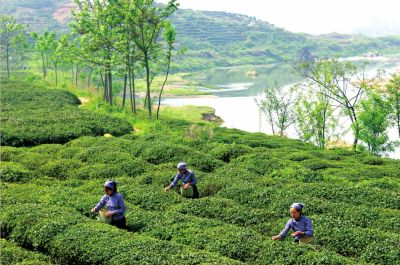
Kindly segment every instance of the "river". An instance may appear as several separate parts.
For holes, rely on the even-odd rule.
[[[235,128],[250,132],[263,132],[267,134],[272,134],[271,127],[267,124],[265,115],[259,111],[255,99],[259,100],[264,98],[263,90],[267,86],[272,86],[276,80],[280,86],[286,89],[302,80],[291,67],[285,64],[275,64],[266,66],[250,66],[234,67],[213,69],[193,74],[187,78],[198,81],[204,86],[211,86],[215,88],[207,90],[213,93],[214,97],[172,98],[167,98],[162,101],[162,105],[175,106],[191,105],[200,106],[209,106],[215,109],[215,114],[224,120],[223,126],[229,128]],[[386,58],[387,57],[368,58],[363,58],[354,57],[346,59],[354,61],[360,61],[360,59],[368,59],[370,63],[367,70],[371,73],[376,72],[377,69],[385,69],[387,78],[390,73],[400,71],[400,57]],[[389,129],[389,136],[391,140],[399,140],[398,131],[394,128]],[[298,137],[295,127],[291,126],[286,133],[287,137],[292,138]],[[352,144],[353,138],[350,132],[346,132],[341,140]],[[400,148],[396,148],[395,152],[390,153],[388,157],[400,159]],[[344,118],[343,122],[349,124]]]

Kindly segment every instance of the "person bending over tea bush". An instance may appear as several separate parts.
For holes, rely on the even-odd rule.
[[[107,180],[104,185],[104,189],[105,195],[101,199],[99,203],[90,211],[93,213],[98,212],[104,205],[107,211],[105,214],[106,217],[111,217],[111,224],[119,228],[126,228],[126,222],[125,213],[126,207],[122,196],[117,191],[117,183],[111,180]]]
[[[311,219],[303,215],[303,212],[302,212],[304,205],[300,203],[295,203],[291,205],[290,210],[291,219],[289,219],[285,227],[280,233],[280,234],[272,237],[273,240],[279,240],[285,238],[291,228],[294,231],[291,235],[296,243],[305,244],[311,243],[314,239],[313,232],[313,225]]]
[[[187,165],[183,162],[179,162],[177,166],[178,172],[175,177],[172,183],[167,187],[165,189],[166,192],[170,190],[175,187],[180,179],[182,182],[181,190],[181,194],[182,196],[195,199],[195,198],[199,198],[199,193],[196,185],[197,183],[196,178],[194,172],[191,171],[187,169]]]

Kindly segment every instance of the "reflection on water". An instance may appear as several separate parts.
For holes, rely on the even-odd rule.
[[[272,133],[270,127],[266,122],[266,117],[259,110],[255,101],[264,98],[263,91],[267,85],[272,85],[276,80],[286,90],[292,85],[302,80],[300,77],[293,73],[287,65],[279,64],[274,67],[270,66],[226,68],[222,69],[213,69],[206,72],[193,74],[190,78],[200,77],[196,79],[204,85],[221,86],[221,90],[218,89],[208,90],[218,97],[177,98],[167,98],[162,101],[163,105],[178,106],[188,105],[203,106],[209,106],[215,109],[215,114],[224,120],[223,126],[229,128],[235,128],[250,132],[263,132],[268,134]],[[376,61],[368,66],[370,74],[376,73],[376,68],[384,68],[388,77],[390,73],[394,73],[400,69],[400,60],[382,60],[383,64],[380,64]],[[286,131],[289,138],[297,138],[298,136],[295,128],[293,126]],[[392,128],[389,132],[389,136],[391,140],[399,139],[396,129]],[[343,140],[352,144],[353,138],[350,132],[343,136]],[[243,74],[250,71],[256,69],[257,77],[248,77]],[[393,158],[400,158],[400,147],[394,152],[389,155]],[[349,121],[343,123],[349,125]]]
[[[215,87],[211,90],[205,90],[213,93],[218,96],[223,97],[255,96],[260,94],[266,87],[273,86],[275,81],[282,85],[301,81],[302,79],[289,64],[283,63],[278,63],[276,64],[258,66],[244,66],[220,68],[216,68],[191,74],[185,77],[189,80],[196,80],[203,86],[210,86]]]
[[[218,89],[211,89],[202,87],[198,89],[201,91],[213,93],[217,95],[220,93],[225,93],[229,92],[236,91],[248,90],[254,83],[231,83],[233,84],[220,85],[216,85],[220,88]]]

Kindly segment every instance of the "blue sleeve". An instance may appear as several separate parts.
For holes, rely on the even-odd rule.
[[[118,203],[119,209],[117,210],[113,210],[114,214],[122,215],[124,212],[125,214],[126,208],[122,195],[119,194],[118,199]]]
[[[95,206],[95,211],[98,212],[106,203],[108,198],[107,195],[104,195],[101,199],[99,203]]]
[[[313,225],[311,219],[307,218],[306,221],[305,227],[304,236],[313,236]]]
[[[179,172],[175,177],[173,181],[170,185],[171,188],[175,187],[177,184],[179,180]]]
[[[290,219],[285,226],[285,227],[280,233],[281,238],[285,238],[287,234],[291,228],[292,220]]]
[[[197,183],[196,178],[194,173],[192,171],[191,176],[191,185],[196,185]]]

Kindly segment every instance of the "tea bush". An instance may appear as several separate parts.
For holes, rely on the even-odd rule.
[[[399,257],[400,161],[375,157],[363,152],[342,149],[324,150],[299,141],[207,125],[166,119],[149,124],[140,132],[116,137],[131,130],[131,125],[118,119],[111,121],[100,115],[77,108],[78,100],[72,93],[29,86],[21,89],[21,97],[12,95],[11,85],[5,93],[5,115],[7,123],[2,125],[18,144],[30,142],[34,147],[0,147],[1,162],[0,167],[1,178],[0,185],[2,198],[1,225],[2,237],[30,250],[37,250],[49,256],[56,264],[398,264]],[[124,198],[127,209],[127,231],[96,222],[96,214],[89,213],[104,194],[103,185],[108,178],[118,181],[118,190]],[[312,219],[316,240],[312,245],[304,246],[295,244],[290,236],[279,242],[271,241],[271,236],[280,232],[290,217],[288,210],[292,202],[303,202],[305,206],[304,214]],[[176,165],[181,160],[187,162],[189,169],[195,172],[201,197],[195,200],[182,198],[177,189],[164,193],[164,187],[170,183],[177,172]],[[22,263],[29,264],[19,247],[7,247]],[[113,137],[96,136],[112,129],[116,131]],[[37,264],[36,258],[32,258],[32,264]]]
[[[31,178],[32,174],[29,170],[22,165],[18,163],[12,162],[1,162],[0,167],[0,173],[1,179],[2,181],[13,182],[22,182],[26,181]]]
[[[49,89],[31,84],[20,83],[16,83],[8,81],[2,82],[1,84],[2,88],[1,98],[2,106],[2,122],[0,128],[3,145],[20,146],[31,146],[46,143],[65,143],[80,136],[87,135],[102,135],[109,132],[113,135],[122,135],[132,132],[132,127],[127,121],[104,114],[100,114],[85,110],[78,109],[79,99],[71,93],[66,91]],[[18,92],[18,96],[16,96],[16,88]]]
[[[228,163],[233,159],[246,154],[250,152],[251,150],[252,149],[245,145],[235,144],[220,144],[212,143],[214,144],[206,145],[205,148],[204,152],[208,152],[212,155],[216,157],[218,159],[223,161],[224,162]]]
[[[17,245],[4,239],[0,239],[0,255],[2,264],[15,265],[52,265],[50,257],[44,255],[40,253],[25,250]]]

